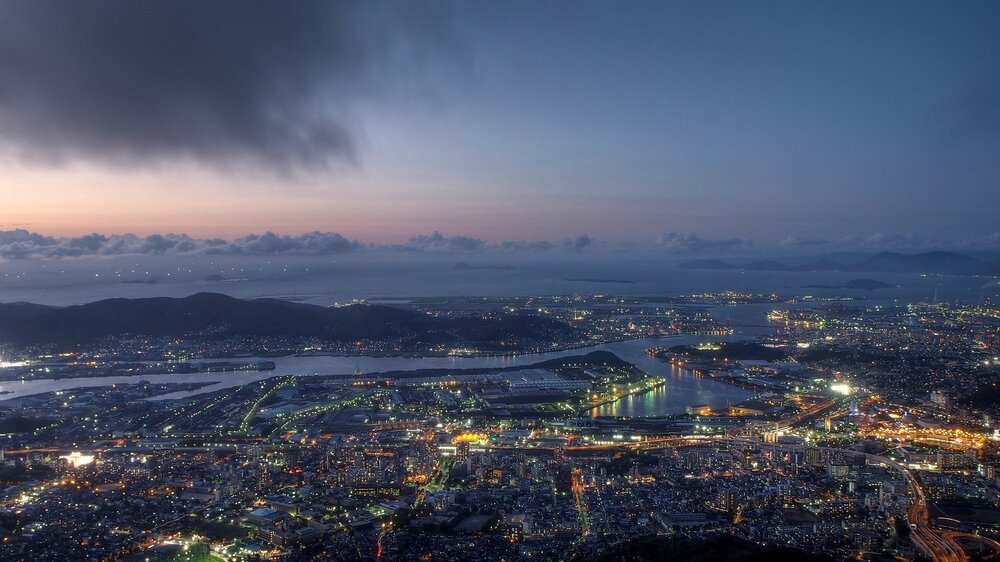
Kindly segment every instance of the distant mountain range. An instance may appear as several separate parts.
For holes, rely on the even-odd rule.
[[[562,322],[539,316],[508,316],[497,319],[436,317],[413,311],[383,306],[356,305],[331,308],[272,299],[243,300],[216,293],[199,293],[185,298],[108,299],[82,305],[59,308],[26,303],[0,304],[0,341],[20,346],[33,345],[51,345],[62,347],[91,343],[105,338],[126,335],[161,337],[199,336],[208,339],[223,339],[231,337],[284,336],[295,338],[317,338],[329,341],[348,341],[410,338],[418,341],[488,343],[520,338],[546,340],[570,334],[571,328]]]
[[[761,260],[740,264],[736,264],[716,259],[693,260],[679,264],[681,268],[697,269],[768,271],[808,271],[819,272],[828,271],[937,274],[952,275],[1000,275],[1000,264],[993,264],[970,257],[948,252],[940,251],[914,254],[905,254],[890,252],[883,252],[848,264],[828,259],[819,259],[805,264],[789,265],[771,260]]]

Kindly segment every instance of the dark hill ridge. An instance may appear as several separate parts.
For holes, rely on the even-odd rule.
[[[17,302],[13,303],[0,303],[0,334],[6,325],[15,326],[41,316],[56,309],[55,307],[22,302]]]
[[[910,255],[888,252],[883,252],[853,265],[855,271],[867,271],[964,275],[973,275],[998,273],[997,267],[968,256],[964,256],[948,252],[932,252]]]
[[[914,254],[903,254],[891,252],[882,252],[849,264],[823,259],[796,266],[788,265],[770,260],[763,260],[740,264],[734,264],[716,259],[708,260],[696,260],[680,263],[678,267],[692,269],[738,270],[757,271],[833,271],[856,272],[909,273],[955,275],[1000,275],[1000,265],[992,264],[970,257],[952,253],[939,251]]]
[[[243,300],[215,293],[200,293],[184,298],[109,299],[82,305],[59,308],[31,309],[29,314],[18,307],[26,305],[0,305],[0,338],[16,345],[45,345],[68,346],[126,334],[159,337],[172,337],[196,334],[208,338],[251,336],[315,337],[332,341],[417,337],[446,342],[458,340],[488,342],[511,338],[536,338],[569,334],[570,328],[561,322],[537,316],[513,316],[495,320],[475,318],[438,318],[412,311],[383,306],[356,305],[333,308],[269,299]]]

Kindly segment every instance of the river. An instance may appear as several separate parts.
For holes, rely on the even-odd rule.
[[[715,381],[694,376],[646,355],[645,350],[650,347],[690,344],[708,341],[722,341],[746,338],[742,335],[725,337],[705,336],[680,336],[658,339],[640,339],[548,353],[487,357],[396,357],[338,356],[286,357],[271,359],[277,365],[273,371],[175,374],[54,379],[0,382],[1,401],[37,394],[81,388],[137,383],[143,380],[156,384],[214,381],[200,389],[162,394],[154,399],[177,399],[234,387],[277,376],[290,375],[307,376],[349,374],[357,370],[368,373],[402,370],[433,369],[468,369],[506,367],[528,365],[550,359],[600,350],[610,351],[650,373],[666,378],[666,383],[652,391],[603,406],[599,410],[600,415],[620,415],[651,416],[683,412],[686,405],[706,403],[716,407],[743,400],[751,395],[748,391]]]

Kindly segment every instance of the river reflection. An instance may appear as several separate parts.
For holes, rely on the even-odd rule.
[[[746,391],[715,381],[697,377],[647,355],[645,350],[650,347],[663,347],[712,341],[727,341],[743,339],[747,336],[714,337],[710,336],[676,336],[678,337],[633,340],[549,353],[494,357],[346,357],[339,356],[287,357],[273,359],[277,367],[274,371],[252,372],[174,374],[115,377],[99,377],[0,382],[0,401],[37,394],[80,388],[110,386],[114,384],[134,384],[145,380],[153,384],[207,382],[214,383],[195,390],[167,393],[152,399],[178,399],[239,386],[276,376],[289,375],[307,376],[349,374],[357,370],[368,373],[402,370],[435,369],[477,369],[529,365],[550,359],[600,350],[610,351],[649,373],[666,377],[668,383],[648,393],[627,398],[601,408],[600,415],[652,416],[683,412],[686,405],[705,403],[718,406],[742,400],[749,395]]]
[[[728,404],[741,402],[752,396],[752,392],[744,389],[697,376],[670,363],[661,363],[662,367],[650,370],[651,374],[656,374],[665,378],[666,382],[648,391],[627,396],[591,410],[591,416],[651,417],[684,412],[687,405],[709,404],[713,409],[725,408]]]

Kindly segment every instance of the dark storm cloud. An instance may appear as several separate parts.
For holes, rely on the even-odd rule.
[[[442,4],[297,0],[291,3],[242,0],[93,0],[9,0],[0,4],[0,143],[24,159],[50,161],[82,158],[133,164],[180,158],[215,165],[250,161],[288,171],[299,166],[320,167],[354,157],[354,107],[361,96],[384,96],[419,84],[431,65],[443,60],[454,62],[455,44],[448,11]]]

